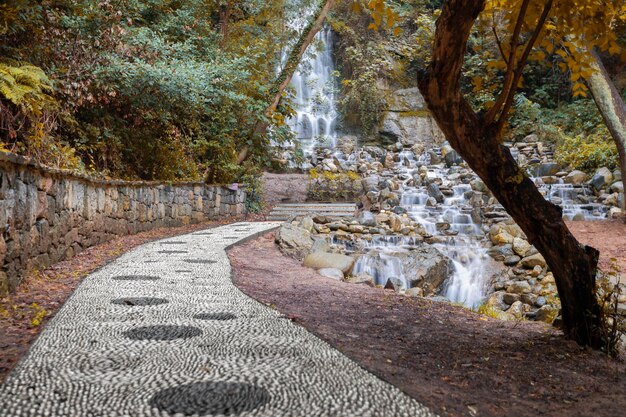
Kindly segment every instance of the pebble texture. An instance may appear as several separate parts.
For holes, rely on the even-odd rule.
[[[134,250],[87,277],[34,344],[28,354],[0,388],[0,417],[81,416],[89,417],[244,416],[280,417],[285,416],[347,416],[370,417],[433,416],[427,409],[394,387],[380,380],[327,344],[275,311],[240,292],[232,283],[230,264],[224,249],[235,241],[275,227],[276,223],[240,223],[211,230],[212,234],[196,233],[179,237],[188,253],[159,254],[162,241],[148,244]],[[160,279],[123,279],[119,277],[156,277]],[[188,260],[210,260],[214,263],[192,262]],[[144,300],[168,301],[158,305]]]

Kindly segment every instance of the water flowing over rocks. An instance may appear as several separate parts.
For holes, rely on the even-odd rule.
[[[545,261],[483,183],[467,166],[456,152],[444,142],[441,146],[429,142],[409,143],[400,140],[388,146],[357,146],[355,137],[339,137],[336,149],[316,148],[307,160],[312,168],[310,187],[327,193],[309,193],[309,199],[320,201],[327,199],[358,202],[360,209],[355,217],[333,218],[321,216],[294,219],[283,226],[276,240],[283,251],[299,259],[310,258],[304,264],[318,269],[331,268],[342,271],[345,281],[381,287],[410,295],[445,299],[474,308],[484,305],[492,309],[494,316],[514,320],[525,318],[551,322],[558,315],[560,307],[554,278]],[[552,148],[531,135],[519,143],[507,143],[513,155],[534,180],[545,198],[563,207],[564,217],[569,220],[596,220],[619,214],[623,185],[609,169],[601,169],[592,176],[579,171],[568,172],[554,163]],[[324,245],[324,249],[310,249],[315,238]],[[350,258],[351,262],[336,262],[335,254]],[[322,271],[336,280],[340,274]],[[292,236],[297,228],[300,242]],[[408,95],[403,95],[403,100],[414,100]]]

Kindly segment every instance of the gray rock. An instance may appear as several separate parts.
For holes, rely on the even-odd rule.
[[[589,183],[593,187],[598,190],[604,186],[611,183],[613,180],[613,174],[607,167],[603,167],[598,169],[594,175]]]
[[[491,307],[495,307],[500,310],[504,310],[510,307],[509,306],[504,300],[504,297],[506,293],[505,291],[498,291],[490,295],[485,303],[485,305]]]
[[[300,221],[299,226],[300,227],[310,232],[313,230],[314,226],[314,222],[312,218],[307,216],[303,217]]]
[[[454,150],[452,150],[447,153],[446,154],[444,158],[446,165],[446,166],[451,167],[455,165],[460,165],[463,161],[462,157]]]
[[[376,175],[372,176],[370,176],[363,179],[362,182],[363,188],[364,188],[366,192],[378,192],[378,185],[380,181],[380,177]]]
[[[511,255],[513,256],[509,256],[504,259],[504,264],[507,266],[514,266],[518,264],[521,259],[522,258],[516,255]]]
[[[344,276],[344,274],[340,269],[334,268],[322,268],[317,271],[320,275],[321,275],[325,277],[337,280],[343,280]]]
[[[454,269],[452,261],[435,248],[429,245],[424,245],[422,247],[408,251],[408,253],[403,253],[395,254],[403,260],[404,274],[410,288],[417,287],[424,289],[424,295],[431,295],[436,294],[448,277],[453,273]]]
[[[304,266],[316,269],[327,268],[335,268],[340,270],[345,274],[351,270],[355,260],[353,257],[345,255],[325,252],[314,252],[307,255],[304,259],[303,264]]]
[[[413,297],[422,297],[424,296],[424,292],[422,288],[416,287],[414,288],[410,288],[406,290],[405,295]]]
[[[519,294],[511,293],[505,293],[502,298],[504,302],[508,305],[512,305],[514,303],[518,301],[520,301],[520,296]]]
[[[611,186],[611,191],[613,192],[622,193],[623,195],[624,191],[624,185],[622,181],[616,181],[618,182],[614,182]]]
[[[525,312],[529,311],[529,307],[521,302],[522,301],[515,301],[511,306],[506,312],[507,313],[515,317],[515,319],[521,319],[524,315]]]
[[[362,211],[359,215],[357,219],[360,224],[364,226],[372,227],[376,227],[378,224],[375,216],[372,212],[368,211]]]
[[[432,183],[427,187],[427,191],[429,195],[433,198],[439,203],[443,203],[445,198],[441,191],[440,190],[437,184],[433,183]]]
[[[511,243],[498,246],[494,246],[488,250],[488,254],[496,261],[504,261],[508,257],[515,256],[514,252],[513,252]],[[516,264],[522,258],[516,260],[515,263]]]
[[[523,267],[528,269],[532,269],[536,266],[539,266],[543,268],[546,267],[546,262],[544,258],[541,254],[538,253],[533,255],[522,258],[521,262]]]
[[[314,238],[314,242],[310,250],[310,252],[330,252],[331,248],[327,240],[323,238]]]
[[[569,184],[573,184],[577,185],[582,184],[586,181],[587,177],[587,174],[581,171],[575,170],[574,170],[564,177],[564,182]]]
[[[403,289],[404,289],[405,285],[403,280],[399,278],[395,277],[389,277],[387,280],[386,284],[384,286],[385,289],[391,289],[397,292],[398,292]]]
[[[289,256],[299,260],[301,260],[309,253],[313,246],[314,241],[310,234],[307,230],[289,223],[285,223],[280,228],[276,235],[275,240],[282,252]]]
[[[346,282],[357,284],[363,284],[367,285],[371,287],[375,287],[375,279],[370,275],[366,273],[362,272],[350,277],[346,278]]]
[[[531,288],[530,284],[526,281],[517,281],[512,283],[507,289],[507,293],[520,294],[529,293],[531,292]]]
[[[524,257],[528,255],[531,249],[531,246],[529,242],[524,239],[517,237],[515,237],[512,244],[513,246],[513,251],[518,255],[522,257]]]
[[[557,314],[557,309],[549,305],[543,305],[536,313],[535,320],[545,322],[549,324],[553,321]]]
[[[554,163],[544,163],[537,166],[535,172],[535,176],[538,177],[542,177],[553,176],[557,174],[560,170],[558,164]]]
[[[540,296],[536,298],[535,302],[535,306],[540,308],[547,304],[547,302],[546,297],[542,296]]]

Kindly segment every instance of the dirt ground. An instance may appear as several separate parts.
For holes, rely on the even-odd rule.
[[[272,306],[334,346],[373,373],[395,385],[442,416],[582,416],[611,417],[622,416],[626,407],[626,365],[564,339],[559,332],[546,324],[533,322],[504,322],[478,315],[466,309],[419,298],[407,298],[391,291],[340,282],[319,276],[316,272],[281,254],[273,242],[273,235],[266,236],[233,248],[229,254],[234,270],[234,281],[243,291],[258,300]],[[581,225],[580,233],[590,233],[594,228]]]
[[[568,227],[580,242],[596,248],[600,250],[600,260],[599,265],[602,270],[608,270],[612,263],[611,258],[614,258],[621,271],[626,272],[626,224],[620,220],[609,220],[607,221],[567,222]],[[626,274],[623,279],[626,280]]]
[[[57,263],[44,271],[26,277],[15,293],[0,299],[0,383],[3,381],[19,360],[23,356],[50,319],[54,316],[85,276],[135,247],[148,242],[225,224],[225,222],[211,222],[176,228],[163,228],[124,237],[87,249],[71,259]],[[259,220],[259,216],[249,215],[247,221]],[[230,223],[244,219],[229,219]]]
[[[309,176],[306,174],[284,174],[264,173],[262,177],[263,191],[263,199],[266,205],[270,207],[282,203],[298,203],[306,201],[308,180]]]

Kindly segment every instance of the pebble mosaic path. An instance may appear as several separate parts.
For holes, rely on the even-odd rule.
[[[336,416],[435,416],[424,407],[391,385],[370,374],[338,351],[275,311],[240,292],[232,283],[230,264],[225,251],[233,243],[271,229],[277,223],[239,223],[143,245],[87,277],[47,327],[0,389],[0,417],[80,416],[91,417],[242,416],[293,417]]]

